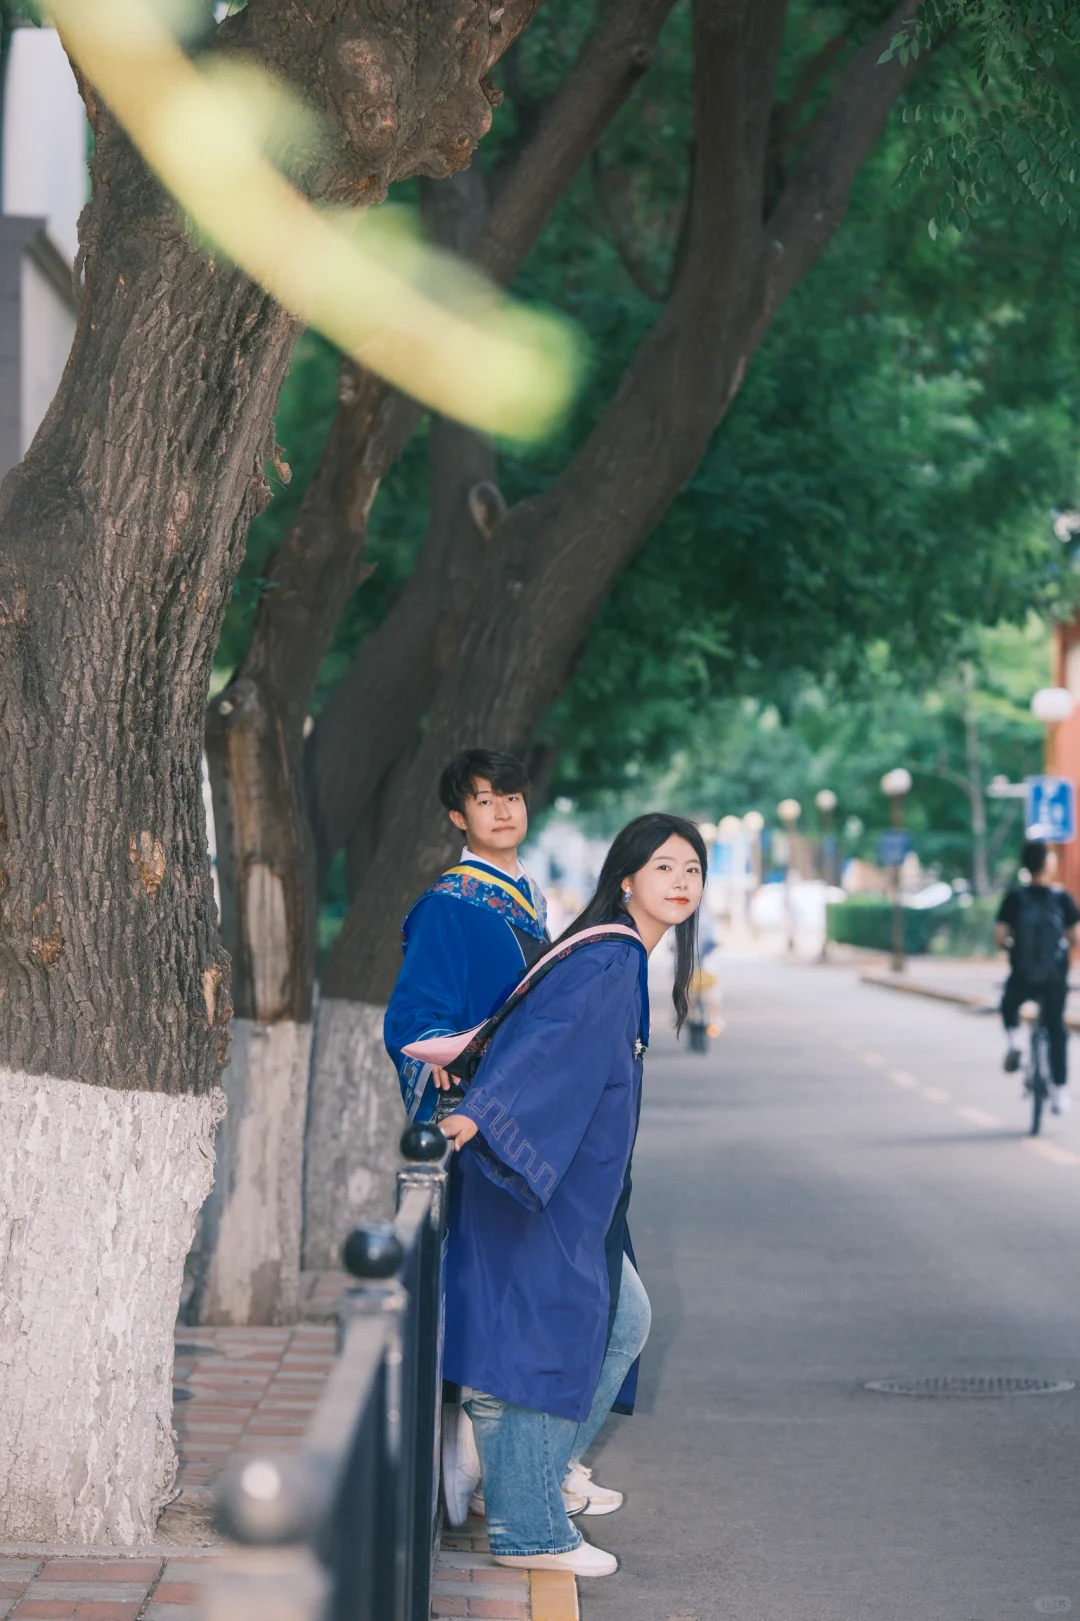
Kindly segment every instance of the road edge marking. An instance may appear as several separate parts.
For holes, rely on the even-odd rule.
[[[580,1613],[577,1584],[572,1572],[550,1569],[534,1569],[529,1571],[531,1612],[532,1621],[580,1621]]]
[[[1023,1139],[1023,1145],[1041,1157],[1053,1163],[1061,1165],[1080,1165],[1080,1156],[1054,1143],[1039,1137],[1028,1137]]]

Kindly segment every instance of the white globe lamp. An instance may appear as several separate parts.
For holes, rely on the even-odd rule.
[[[912,776],[906,768],[898,767],[888,772],[882,777],[880,785],[883,793],[890,798],[902,796],[909,792],[912,786]]]
[[[1071,716],[1077,702],[1067,689],[1060,687],[1047,687],[1037,691],[1031,701],[1031,711],[1036,719],[1046,725],[1057,725],[1065,721]]]

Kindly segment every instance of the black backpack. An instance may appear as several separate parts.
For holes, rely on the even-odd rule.
[[[1047,985],[1058,979],[1067,960],[1067,945],[1064,938],[1061,914],[1052,891],[1041,886],[1026,886],[1018,891],[1018,910],[1014,938],[1014,965],[1024,980],[1034,986]]]

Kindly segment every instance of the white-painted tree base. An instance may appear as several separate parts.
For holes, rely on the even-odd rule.
[[[0,1067],[0,1539],[120,1546],[152,1541],[158,1515],[171,1493],[176,1467],[172,1428],[173,1334],[185,1259],[213,1173],[213,1133],[225,1103],[221,1092],[199,1097],[113,1090],[46,1076],[31,1076]]]
[[[311,1025],[287,1021],[264,1023],[234,1017],[228,1063],[221,1079],[229,1109],[217,1131],[217,1173],[201,1224],[199,1280],[190,1313],[191,1320],[208,1325],[262,1325],[295,1322],[298,1312],[302,1203],[303,1145],[312,1036]]]
[[[342,1241],[359,1221],[392,1216],[394,1208],[396,1171],[401,1161],[397,1145],[406,1122],[397,1075],[383,1045],[383,1006],[328,997],[320,1002],[317,1017],[305,1157],[304,1268],[318,1271],[340,1266]]]

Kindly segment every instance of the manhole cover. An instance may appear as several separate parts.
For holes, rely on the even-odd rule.
[[[985,1398],[1058,1394],[1074,1390],[1074,1381],[1008,1376],[981,1377],[973,1376],[947,1376],[935,1378],[888,1379],[868,1382],[864,1388],[879,1393],[904,1396]]]

